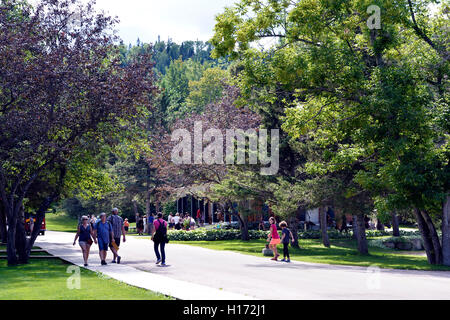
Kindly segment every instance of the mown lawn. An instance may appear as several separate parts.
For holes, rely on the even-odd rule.
[[[46,214],[46,229],[50,231],[71,232],[76,232],[77,230],[78,223],[77,219],[74,219],[68,216],[64,213],[58,213],[54,214]]]
[[[47,260],[32,260],[30,264],[14,267],[7,267],[6,260],[0,260],[0,300],[113,300],[168,300],[169,298],[153,292],[130,286],[115,280],[105,278],[100,274],[95,273],[85,269],[81,269],[81,276],[80,289],[68,290],[67,281],[72,274],[67,273],[67,268],[72,265],[63,262],[57,259]]]
[[[321,244],[320,240],[300,240],[301,249],[290,248],[291,260],[315,263],[342,265],[365,266],[377,266],[383,268],[418,270],[429,270],[450,271],[450,267],[440,266],[433,266],[428,264],[426,257],[420,256],[410,255],[393,250],[377,248],[369,248],[370,255],[367,256],[361,255],[357,252],[357,245],[356,241],[350,240],[331,240],[332,248],[326,248]],[[221,241],[177,242],[170,242],[203,247],[208,249],[233,251],[256,256],[262,256],[261,252],[267,242],[264,240],[254,240],[247,242],[237,240]],[[282,246],[278,246],[278,250],[282,254]]]

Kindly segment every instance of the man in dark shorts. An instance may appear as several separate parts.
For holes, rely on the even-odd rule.
[[[121,236],[123,236],[123,242],[126,242],[126,231],[125,231],[123,219],[118,215],[119,210],[117,208],[113,208],[111,216],[108,218],[108,222],[111,224],[113,232],[113,236],[114,242],[111,241],[110,246],[111,250],[113,253],[114,257],[112,262],[110,263],[116,263],[120,264],[121,262],[121,258],[118,254],[118,249],[120,246],[121,240]],[[116,246],[113,245],[115,244]]]
[[[113,232],[111,224],[107,220],[106,213],[102,213],[100,216],[100,220],[96,221],[94,232],[94,239],[96,239],[99,247],[99,253],[102,265],[107,265],[106,260],[107,251],[110,244],[111,238],[113,238]]]

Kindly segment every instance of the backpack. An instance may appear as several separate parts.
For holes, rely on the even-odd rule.
[[[167,236],[167,228],[166,224],[162,221],[158,219],[159,225],[154,237],[154,242],[161,243],[169,243],[169,240]]]

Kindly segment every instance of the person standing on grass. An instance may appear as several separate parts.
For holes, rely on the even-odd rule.
[[[75,246],[77,239],[79,239],[79,244],[82,250],[83,257],[84,261],[84,266],[87,267],[88,265],[88,260],[90,252],[90,249],[93,242],[92,238],[94,234],[93,230],[92,230],[89,217],[85,216],[84,215],[81,219],[81,223],[78,227],[77,233],[74,240],[73,245]],[[94,241],[97,243],[97,240]]]
[[[288,227],[287,222],[283,221],[279,224],[282,229],[282,236],[281,241],[283,244],[283,254],[284,258],[281,261],[290,263],[289,247],[289,243],[290,243],[294,242],[294,238],[292,232],[286,227]]]
[[[98,243],[99,249],[99,253],[101,261],[101,265],[107,265],[106,260],[107,253],[109,245],[110,245],[110,241],[114,241],[114,237],[113,230],[111,224],[107,221],[107,217],[106,213],[101,213],[100,218],[96,223],[94,233],[94,240]]]
[[[269,218],[270,226],[270,232],[268,237],[269,247],[274,253],[275,257],[270,260],[272,260],[277,261],[279,256],[280,256],[277,251],[277,245],[281,243],[280,237],[278,233],[276,225],[276,221],[274,217]]]
[[[129,226],[130,226],[128,218],[127,217],[124,221],[124,228],[126,233],[128,234],[129,230]]]
[[[152,235],[152,239],[154,242],[154,249],[157,259],[156,264],[161,263],[161,267],[166,265],[165,246],[168,242],[167,233],[167,222],[163,218],[163,214],[158,212],[157,218],[154,222],[154,232]],[[159,248],[162,250],[160,255]]]
[[[111,224],[113,231],[113,240],[115,241],[111,241],[110,246],[112,253],[113,251],[114,258],[113,256],[113,261],[110,263],[116,263],[116,259],[118,264],[120,264],[121,260],[121,258],[118,254],[118,249],[120,246],[121,240],[121,236],[123,236],[123,241],[125,244],[126,240],[126,232],[124,228],[124,224],[123,220],[118,214],[119,210],[117,208],[113,208],[115,209],[112,209],[112,215],[108,218],[108,222]],[[114,243],[117,246],[113,246]]]

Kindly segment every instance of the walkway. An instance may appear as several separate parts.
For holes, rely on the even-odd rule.
[[[181,299],[221,300],[262,299],[276,300],[345,299],[450,299],[450,272],[428,272],[325,265],[297,262],[289,264],[271,261],[267,258],[251,256],[225,251],[217,251],[193,246],[169,244],[167,248],[167,268],[154,265],[153,243],[147,239],[141,239],[129,236],[121,249],[122,265],[98,266],[99,260],[95,244],[91,257],[89,270],[100,271],[109,276],[135,286],[141,287]],[[48,232],[45,237],[39,237],[37,245],[75,264],[81,265],[82,261],[78,246],[72,246],[74,235],[66,233]]]

